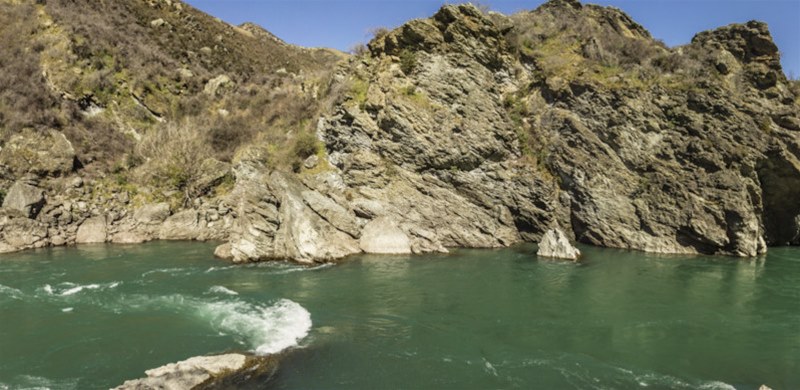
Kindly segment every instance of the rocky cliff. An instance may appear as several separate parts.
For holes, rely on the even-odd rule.
[[[548,229],[559,228],[581,243],[664,253],[694,253],[754,256],[765,252],[768,245],[800,245],[800,107],[797,84],[786,79],[780,66],[779,53],[764,23],[752,22],[700,33],[687,46],[667,48],[621,11],[567,0],[553,0],[532,11],[508,16],[483,12],[470,5],[447,5],[429,19],[416,20],[375,37],[363,53],[347,57],[292,47],[252,24],[235,27],[206,19],[208,24],[261,46],[266,54],[289,50],[291,64],[279,69],[271,63],[227,70],[223,53],[214,73],[206,73],[199,109],[179,115],[159,114],[163,123],[142,129],[157,142],[131,137],[131,150],[148,159],[120,170],[93,168],[101,162],[87,163],[68,137],[48,150],[35,137],[61,140],[66,132],[51,128],[26,130],[4,127],[10,135],[0,151],[0,161],[6,161],[8,189],[0,223],[0,250],[96,241],[139,242],[151,239],[221,239],[216,255],[239,262],[283,258],[304,262],[328,261],[356,253],[395,253],[446,252],[448,247],[497,247],[540,238]],[[169,164],[148,150],[200,132],[179,124],[211,117],[211,137],[195,143],[178,143],[170,150],[186,150]],[[275,126],[225,144],[237,124],[231,117]],[[281,92],[253,104],[266,86],[251,80],[261,74]],[[140,2],[149,7],[185,7],[179,2]],[[114,111],[124,128],[138,126],[128,115]],[[99,173],[116,175],[117,183],[105,187]],[[306,109],[286,109],[300,96]],[[187,57],[187,64],[210,66]],[[153,18],[147,28],[163,26]],[[265,103],[257,116],[253,105]]]

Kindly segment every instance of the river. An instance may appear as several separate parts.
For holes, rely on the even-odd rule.
[[[582,247],[586,261],[580,264],[536,259],[534,245],[498,250],[456,250],[447,255],[393,256],[354,256],[337,265],[306,267],[280,262],[235,266],[213,259],[211,244],[158,242],[135,246],[82,246],[0,255],[0,388],[103,389],[143,375],[144,370],[197,355],[240,350],[270,353],[290,348],[270,389],[341,389],[413,388],[462,389],[508,388],[575,389],[755,389],[763,383],[777,389],[800,389],[800,248],[772,248],[764,260],[746,260],[718,257],[656,256],[635,252]]]

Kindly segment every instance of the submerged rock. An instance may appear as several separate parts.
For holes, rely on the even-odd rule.
[[[233,353],[221,355],[194,357],[180,362],[168,364],[145,372],[148,377],[126,381],[114,390],[172,389],[177,390],[223,388],[232,388],[249,383],[265,383],[274,375],[277,369],[277,359],[271,356],[265,357]]]
[[[566,259],[576,261],[581,255],[580,251],[571,244],[564,232],[557,228],[547,231],[542,238],[537,252],[537,256],[553,258]]]

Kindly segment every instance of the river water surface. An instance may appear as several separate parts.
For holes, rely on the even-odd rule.
[[[583,264],[536,260],[534,245],[501,250],[458,250],[449,255],[353,257],[338,265],[306,268],[285,263],[234,266],[212,259],[213,245],[196,243],[153,243],[136,246],[90,246],[52,249],[0,256],[0,388],[103,389],[143,375],[144,370],[197,355],[235,350],[271,353],[290,348],[270,389],[373,389],[396,388],[478,389],[495,388],[588,389],[755,389],[763,383],[776,389],[800,389],[800,249],[774,248],[760,261],[705,257],[657,257],[640,253],[582,247],[586,260]]]

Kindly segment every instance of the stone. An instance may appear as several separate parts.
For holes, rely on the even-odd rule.
[[[226,243],[220,245],[216,247],[214,252],[214,256],[220,259],[227,260],[232,260],[233,258],[232,251],[232,247],[230,243]]]
[[[53,246],[61,246],[66,245],[67,241],[66,240],[63,236],[58,235],[50,238],[50,244]]]
[[[134,220],[141,224],[152,225],[160,224],[168,218],[170,214],[170,209],[169,204],[162,202],[163,203],[150,204],[144,205],[136,209],[133,215]]]
[[[307,169],[312,169],[316,167],[319,163],[319,157],[315,155],[313,155],[309,157],[304,161],[303,166]]]
[[[36,248],[45,246],[48,234],[47,225],[41,222],[30,219],[20,211],[11,209],[0,209],[0,253],[8,253],[28,249]]]
[[[351,225],[352,220],[346,209],[338,205],[332,200],[311,191],[293,175],[265,169],[259,162],[247,159],[241,162],[234,170],[236,177],[236,185],[225,202],[235,206],[235,213],[239,216],[237,225],[231,233],[230,240],[232,261],[241,262],[274,259],[288,259],[303,263],[335,260],[360,251],[357,241],[343,230],[357,229]],[[318,211],[314,210],[309,204],[314,205]]]
[[[82,178],[80,176],[76,176],[72,178],[67,182],[67,186],[70,188],[79,188],[83,187],[84,182]]]
[[[68,174],[73,171],[76,159],[76,154],[72,145],[63,133],[54,130],[38,131],[27,129],[13,135],[0,150],[0,166],[8,167],[15,175],[20,176],[29,173],[41,176],[56,176]]]
[[[269,381],[277,371],[277,359],[273,357],[266,357],[247,355],[235,353],[220,355],[194,357],[180,362],[168,364],[145,372],[146,378],[127,381],[113,389],[120,390],[163,389],[177,390],[228,388],[235,388],[246,385],[263,384]]]
[[[201,226],[199,216],[196,210],[189,209],[177,213],[165,220],[159,231],[159,238],[163,240],[197,240],[202,234],[203,227]]]
[[[221,94],[224,90],[233,86],[234,84],[230,77],[226,75],[220,75],[208,81],[204,88],[204,93],[213,96],[217,96]]]
[[[103,243],[107,241],[108,235],[106,220],[105,216],[97,216],[85,220],[79,227],[76,234],[76,243],[80,244],[97,243]]]
[[[539,248],[537,252],[537,256],[551,258],[565,259],[570,260],[577,261],[581,254],[579,250],[572,245],[567,237],[561,229],[555,228],[556,229],[551,229],[546,232],[539,243]]]
[[[186,68],[179,68],[177,72],[178,72],[178,74],[182,79],[187,80],[192,78],[196,75],[190,70]]]
[[[29,218],[35,219],[45,204],[44,193],[42,189],[25,183],[21,181],[16,181],[11,187],[4,198],[3,207],[9,209],[17,210],[21,212]]]
[[[315,212],[331,225],[355,238],[360,237],[360,227],[355,219],[355,216],[342,206],[338,204],[333,200],[323,195],[316,191],[303,191],[301,195],[305,203]]]
[[[136,232],[130,231],[117,233],[111,237],[111,242],[117,244],[137,244],[142,243],[147,241],[147,238],[143,234]]]
[[[412,253],[410,240],[406,233],[397,227],[393,220],[386,217],[382,217],[371,221],[364,227],[359,243],[361,248],[365,253],[384,254],[408,254]]]
[[[166,24],[166,22],[161,18],[157,18],[159,19],[155,19],[150,22],[151,27],[160,27]]]
[[[225,178],[231,176],[231,168],[230,164],[211,158],[206,158],[201,162],[200,169],[200,175],[194,182],[194,187],[196,195],[202,195],[208,193],[213,188],[222,183]]]

